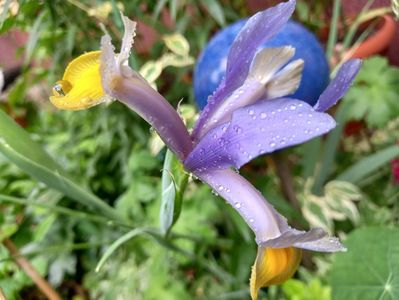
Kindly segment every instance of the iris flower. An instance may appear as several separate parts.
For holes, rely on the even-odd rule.
[[[252,16],[235,39],[228,56],[226,77],[208,101],[191,135],[187,130],[176,110],[135,71],[130,68],[127,63],[135,33],[136,23],[122,16],[125,29],[120,52],[116,55],[109,35],[105,34],[101,40],[101,50],[87,53],[73,60],[67,67],[62,80],[55,84],[51,101],[58,108],[75,110],[87,108],[112,99],[117,99],[139,114],[154,128],[165,143],[177,156],[187,171],[198,177],[235,208],[254,232],[258,250],[250,281],[251,298],[257,299],[260,287],[281,283],[292,276],[300,263],[302,249],[327,252],[345,251],[337,238],[328,236],[321,228],[315,228],[306,232],[291,228],[284,217],[280,215],[250,183],[233,169],[237,169],[257,156],[301,143],[326,133],[335,127],[335,121],[326,111],[345,94],[362,64],[358,59],[346,62],[313,107],[303,101],[287,96],[294,93],[300,83],[303,60],[289,61],[296,51],[289,46],[258,51],[258,47],[277,33],[289,19],[295,9],[295,0],[290,0]]]

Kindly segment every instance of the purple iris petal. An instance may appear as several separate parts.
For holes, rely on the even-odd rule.
[[[254,232],[258,243],[277,238],[284,231],[288,230],[288,226],[285,219],[273,208],[256,188],[244,178],[232,170],[217,170],[207,171],[203,173],[195,173],[198,177],[212,187],[215,192],[221,196],[239,213]]]
[[[330,131],[336,124],[332,117],[327,114],[315,111],[313,107],[302,101],[288,98],[281,98],[272,100],[263,100],[249,106],[236,110],[233,114],[231,122],[219,126],[209,132],[196,146],[185,161],[185,167],[192,172],[226,168],[233,166],[238,168],[259,155],[301,143]]]
[[[247,76],[253,58],[259,46],[279,32],[288,21],[294,11],[296,2],[295,0],[288,0],[290,1],[278,5],[256,14],[248,20],[246,24],[241,30],[237,36],[231,48],[227,61],[227,66],[226,77],[219,86],[213,95],[209,98],[207,106],[204,109],[194,129],[193,136],[193,141],[197,141],[205,134],[200,131],[204,125],[208,120],[209,115],[219,104],[223,100],[243,83]]]
[[[325,90],[320,96],[317,102],[314,107],[316,111],[322,112],[327,110],[334,105],[343,97],[351,85],[352,82],[356,76],[362,64],[362,61],[358,59],[353,59],[343,64],[338,73],[335,77],[330,83]]]
[[[239,32],[230,50],[227,61],[226,78],[226,84],[235,88],[237,88],[243,83],[246,78],[253,58],[259,46],[276,34],[277,34],[288,21],[294,11],[296,2],[291,0],[285,3],[282,3],[264,11],[256,14],[248,20],[244,27]]]

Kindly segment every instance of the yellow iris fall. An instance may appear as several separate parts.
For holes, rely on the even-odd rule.
[[[100,59],[101,51],[93,51],[84,54],[73,60],[67,67],[62,79],[55,84],[52,91],[54,95],[50,97],[50,100],[57,108],[67,110],[78,110],[85,109],[103,102],[108,99],[102,87],[100,69]]]
[[[251,298],[254,300],[258,299],[258,292],[260,288],[281,283],[290,278],[294,274],[298,267],[301,259],[302,253],[300,249],[292,247],[284,248],[266,248],[260,247],[258,250],[258,254],[254,265],[252,271],[250,282]]]

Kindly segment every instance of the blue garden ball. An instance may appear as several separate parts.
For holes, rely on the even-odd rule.
[[[328,84],[329,80],[329,66],[322,47],[316,37],[302,25],[296,22],[290,21],[284,27],[276,36],[264,44],[261,48],[272,47],[279,47],[289,45],[296,49],[295,55],[292,60],[300,58],[304,60],[304,68],[300,86],[292,97],[302,100],[312,105],[314,105],[321,94]],[[225,75],[227,58],[229,50],[236,36],[240,30],[245,24],[248,19],[244,19],[230,25],[217,33],[209,42],[201,54],[196,64],[194,72],[194,91],[196,102],[201,110],[205,107],[208,98],[216,89]]]

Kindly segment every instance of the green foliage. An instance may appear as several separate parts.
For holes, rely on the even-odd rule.
[[[399,96],[399,69],[388,65],[387,59],[380,57],[374,57],[364,61],[364,64],[357,77],[353,86],[345,97],[345,101],[348,102],[348,109],[346,116],[348,119],[365,120],[370,127],[382,127],[399,114],[399,104],[397,100]]]
[[[118,45],[122,27],[119,10],[153,29],[157,36],[150,48],[142,50],[143,36],[138,34],[130,64],[149,78],[158,89],[179,111],[189,128],[193,127],[197,111],[193,103],[192,80],[193,62],[216,29],[250,14],[243,1],[230,1],[228,6],[214,0],[200,1],[161,0],[157,1],[56,1],[20,1],[17,15],[11,9],[0,11],[0,34],[16,28],[32,33],[25,47],[23,73],[3,97],[7,102],[0,114],[0,240],[10,238],[24,255],[66,299],[86,293],[90,299],[249,299],[248,280],[256,252],[253,233],[233,208],[211,193],[209,188],[189,177],[153,131],[136,115],[118,102],[78,112],[55,111],[46,100],[52,85],[62,74],[68,62],[75,56],[87,51],[98,49],[102,32],[98,24],[103,23]],[[360,284],[374,285],[384,298],[383,285],[390,279],[394,288],[396,276],[386,277],[386,265],[395,266],[397,259],[388,260],[387,240],[395,246],[396,230],[384,228],[398,226],[399,204],[399,188],[393,184],[389,161],[399,155],[394,145],[399,137],[399,122],[391,119],[397,116],[398,72],[381,58],[367,60],[353,88],[337,112],[338,128],[325,139],[321,138],[286,153],[295,183],[292,189],[302,204],[299,212],[285,198],[279,185],[283,179],[277,177],[272,161],[261,158],[245,167],[242,172],[290,223],[298,222],[304,227],[317,225],[348,238],[349,252],[336,255],[334,263],[327,259],[306,271],[307,277],[290,280],[281,287],[272,287],[262,292],[271,300],[327,300],[334,299],[356,299],[361,293]],[[0,286],[9,300],[25,298],[38,292],[32,281],[17,265],[4,246],[0,246]],[[331,3],[298,1],[297,17],[317,32],[325,26]],[[344,121],[352,118],[365,119],[367,127],[357,137],[343,137]],[[334,40],[339,38],[339,1],[335,1],[334,20],[330,37],[329,50],[336,49]],[[352,25],[344,40],[344,48],[351,44],[359,27]],[[23,117],[27,128],[21,129],[10,117]],[[379,225],[381,230],[355,228]],[[325,275],[331,268],[330,286]],[[350,280],[369,280],[373,282],[358,283]],[[371,274],[377,274],[384,280],[378,281]],[[6,0],[4,8],[15,2]]]
[[[330,281],[333,289],[332,295],[334,300],[349,299],[357,300],[392,299],[397,299],[399,296],[399,284],[398,280],[399,264],[399,230],[396,228],[363,228],[353,231],[348,237],[345,243],[349,252],[336,254],[335,260],[332,265]]]
[[[290,279],[282,285],[282,288],[287,300],[312,300],[316,299],[321,300],[331,300],[331,287],[322,284],[322,282],[318,279],[313,279],[307,284],[299,280],[294,279]]]

